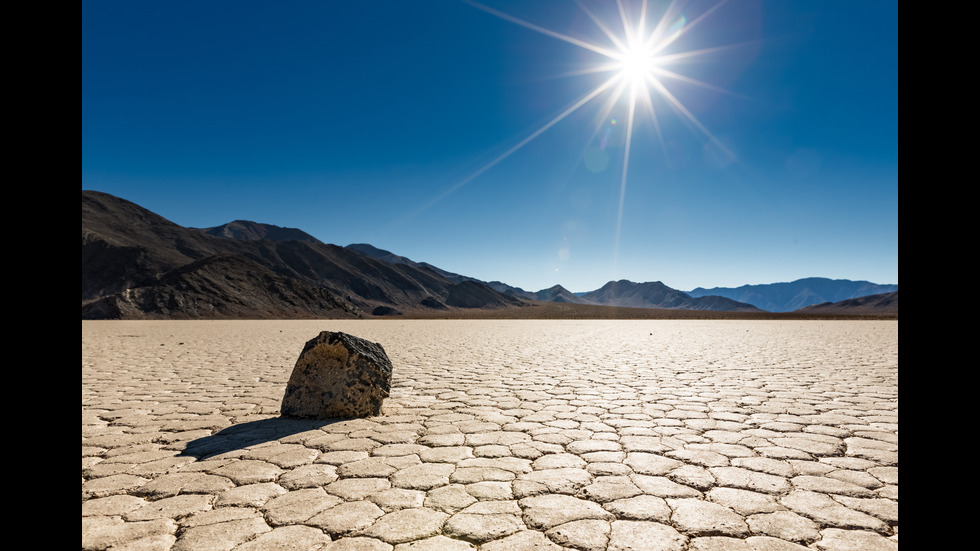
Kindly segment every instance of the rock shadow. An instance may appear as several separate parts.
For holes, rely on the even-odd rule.
[[[251,421],[224,428],[212,435],[189,441],[179,456],[191,456],[199,460],[256,445],[273,441],[302,432],[317,430],[332,424],[348,420],[343,418],[329,419],[312,419],[281,416],[280,417]]]

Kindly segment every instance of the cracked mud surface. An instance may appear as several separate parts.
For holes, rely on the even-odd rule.
[[[82,322],[82,548],[88,550],[482,550],[793,550],[898,549],[898,321],[426,321],[420,320],[326,321]],[[281,418],[279,412],[285,385],[304,342],[322,330],[343,331],[381,344],[394,365],[391,394],[377,418],[317,421]]]

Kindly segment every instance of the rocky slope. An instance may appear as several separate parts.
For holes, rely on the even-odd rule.
[[[182,227],[133,203],[105,193],[83,190],[82,197],[82,319],[352,317],[369,317],[373,312],[390,313],[452,308],[495,308],[520,305],[520,301],[474,281],[462,287],[428,268],[380,261],[346,248],[307,239],[273,240],[273,236],[298,236],[295,232],[282,233],[273,226],[235,224],[241,232]]]

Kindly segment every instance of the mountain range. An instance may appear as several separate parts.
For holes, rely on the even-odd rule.
[[[541,304],[596,306],[714,312],[765,313],[758,304],[702,289],[687,294],[657,282],[611,281],[596,291],[575,294],[559,285],[533,293],[498,281],[486,282],[420,262],[362,243],[343,247],[323,242],[301,230],[241,220],[210,228],[188,228],[176,224],[132,202],[101,192],[82,190],[82,319],[348,318],[486,311],[514,312]],[[805,307],[821,302],[816,314],[856,311],[875,313],[876,303],[867,300],[859,305],[829,305],[824,297],[836,298],[840,295],[824,291]],[[763,286],[752,286],[751,300],[767,296]],[[897,312],[897,285],[888,307]],[[852,288],[878,290],[867,282],[849,282],[862,284]]]
[[[879,284],[863,281],[810,277],[793,281],[760,285],[745,285],[734,288],[717,287],[708,289],[699,287],[686,293],[692,297],[721,296],[737,301],[751,304],[761,309],[772,312],[784,312],[795,311],[811,305],[823,303],[835,303],[859,297],[897,292],[898,284]]]

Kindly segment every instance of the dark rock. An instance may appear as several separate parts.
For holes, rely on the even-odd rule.
[[[318,419],[364,417],[379,415],[384,398],[389,396],[392,371],[392,365],[381,345],[345,333],[324,331],[306,343],[295,365],[288,382],[281,406],[283,416],[314,418]]]

